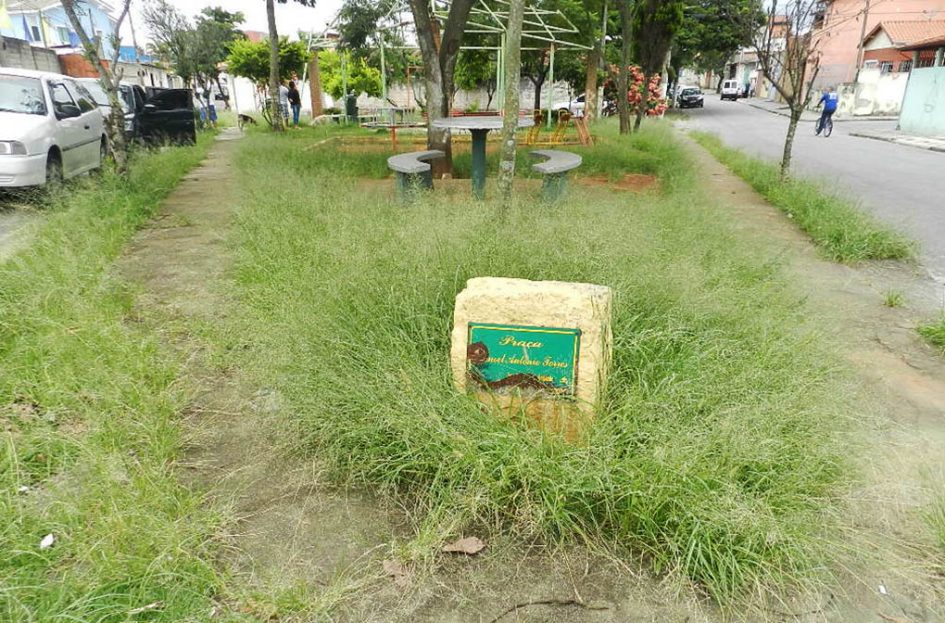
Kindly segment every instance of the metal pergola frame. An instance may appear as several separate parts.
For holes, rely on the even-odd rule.
[[[548,113],[548,124],[550,128],[553,111],[554,65],[556,49],[593,50],[592,46],[584,45],[562,38],[579,32],[578,28],[560,11],[526,6],[522,34],[523,41],[539,41],[549,44]],[[467,50],[494,50],[496,54],[496,102],[498,107],[502,106],[505,90],[505,55],[507,24],[509,9],[509,0],[491,0],[495,8],[489,5],[486,0],[477,0],[470,12],[465,33],[499,36],[498,46],[461,46]],[[402,14],[411,12],[406,0],[397,0],[382,20],[379,31],[386,31],[412,24],[412,20],[402,20]],[[449,15],[452,0],[432,0],[432,16],[443,24]],[[380,56],[383,100],[388,101],[384,41],[380,38]],[[545,50],[541,47],[523,47],[522,50]],[[417,49],[416,44],[406,49]]]

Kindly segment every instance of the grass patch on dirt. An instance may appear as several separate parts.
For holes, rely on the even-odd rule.
[[[605,138],[585,161],[651,164],[619,173],[656,172],[663,193],[641,196],[582,187],[557,206],[543,206],[530,191],[520,191],[512,207],[436,193],[402,206],[385,185],[359,188],[340,160],[322,169],[330,154],[314,154],[277,137],[254,133],[243,142],[236,160],[242,190],[236,237],[238,290],[249,310],[243,330],[253,346],[232,355],[286,397],[302,450],[327,461],[337,478],[397,496],[410,512],[426,556],[447,536],[499,530],[548,541],[585,540],[624,557],[643,557],[656,570],[690,579],[724,604],[762,588],[820,582],[840,553],[831,525],[851,475],[844,382],[808,321],[802,302],[783,282],[777,268],[725,226],[695,183],[690,164],[666,125],[653,122],[641,133],[619,141]],[[454,299],[469,278],[486,275],[602,283],[615,289],[614,366],[609,388],[586,445],[572,445],[495,417],[452,388],[448,356]]]
[[[750,156],[739,150],[727,147],[713,134],[702,132],[691,132],[690,136],[796,223],[807,233],[826,257],[835,261],[848,263],[866,260],[900,260],[914,258],[915,244],[900,233],[878,222],[858,209],[854,202],[825,190],[820,184],[793,178],[782,182],[777,165]]]
[[[929,343],[945,352],[945,315],[939,321],[921,326],[917,329],[920,335],[926,339]]]
[[[180,446],[175,419],[184,398],[175,382],[175,365],[159,352],[157,338],[125,320],[131,311],[132,295],[113,273],[112,263],[135,232],[154,214],[158,205],[184,175],[205,157],[213,137],[201,134],[197,146],[137,154],[127,181],[108,173],[71,184],[54,201],[48,218],[28,247],[0,265],[0,541],[0,619],[7,621],[75,621],[122,622],[133,620],[180,622],[208,614],[218,577],[209,563],[216,517],[202,506],[200,499],[177,483],[171,467]],[[55,537],[53,546],[42,550],[39,544],[48,533]],[[136,616],[130,611],[153,604]]]

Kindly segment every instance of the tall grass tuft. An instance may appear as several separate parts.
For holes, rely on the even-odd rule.
[[[736,149],[726,147],[716,135],[702,132],[691,132],[692,137],[775,206],[795,221],[801,229],[807,233],[825,256],[835,261],[849,263],[867,260],[900,260],[914,258],[916,243],[860,211],[854,202],[825,190],[821,185],[797,179],[781,181],[777,165],[747,155]]]
[[[153,604],[141,617],[151,621],[179,622],[207,614],[217,577],[209,561],[213,554],[209,539],[216,521],[196,496],[177,484],[170,467],[179,446],[175,417],[181,405],[174,364],[159,353],[155,337],[125,321],[133,300],[110,266],[132,235],[154,212],[160,200],[205,156],[212,138],[203,135],[195,148],[171,148],[135,158],[127,181],[110,175],[71,184],[52,204],[50,214],[29,246],[0,265],[0,460],[0,600],[0,621],[128,621],[132,610]],[[38,547],[47,533],[56,541],[48,550]]]
[[[606,140],[585,161],[647,163],[661,179],[662,194],[638,196],[583,186],[557,206],[544,206],[525,189],[507,211],[497,203],[435,193],[405,205],[393,199],[393,181],[357,181],[363,164],[286,146],[286,141],[256,133],[244,142],[238,158],[242,194],[235,245],[240,292],[251,312],[245,328],[255,342],[242,363],[285,394],[295,415],[301,450],[326,459],[338,478],[388,492],[414,508],[421,534],[494,529],[554,541],[582,540],[605,545],[625,556],[643,556],[656,570],[684,575],[724,603],[759,587],[820,581],[837,552],[831,525],[850,475],[843,380],[806,320],[803,305],[760,251],[721,225],[710,200],[698,193],[687,158],[667,127],[655,123],[630,139]],[[497,418],[451,387],[448,353],[454,299],[470,277],[497,276],[599,283],[615,289],[614,366],[606,396],[585,445],[573,445]]]
[[[945,316],[938,321],[921,326],[917,330],[929,343],[945,352]]]

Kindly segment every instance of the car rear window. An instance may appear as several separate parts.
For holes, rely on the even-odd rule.
[[[701,93],[702,92],[698,89],[694,88],[690,88],[682,90],[682,95],[696,95]]]
[[[26,114],[47,115],[47,108],[42,89],[41,81],[37,78],[0,74],[0,111]]]

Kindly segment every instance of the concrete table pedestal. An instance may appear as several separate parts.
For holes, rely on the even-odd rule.
[[[432,126],[439,128],[453,130],[466,130],[470,132],[472,137],[472,163],[471,180],[473,195],[480,200],[485,196],[486,162],[486,145],[488,133],[493,130],[501,130],[504,119],[498,116],[492,117],[456,117],[432,120]],[[531,127],[535,123],[531,118],[519,117],[518,122],[519,128]]]

